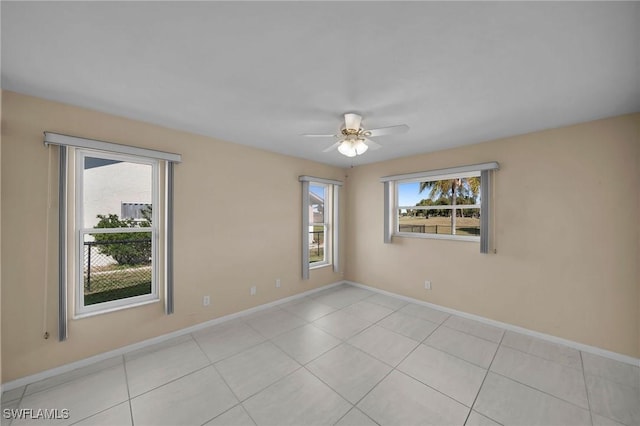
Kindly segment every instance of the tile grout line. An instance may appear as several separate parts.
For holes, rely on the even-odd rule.
[[[396,371],[402,374],[407,374],[396,369],[396,366],[392,366],[364,351],[359,348],[355,348],[360,350],[367,355],[383,363],[391,368],[391,370],[377,382],[354,404],[354,408],[367,397],[373,390],[393,372]],[[423,342],[418,342],[418,344],[396,365],[399,365],[417,349]],[[423,341],[427,339],[439,327],[435,328]],[[412,376],[408,376],[415,380]],[[364,414],[368,414],[367,413],[363,411]],[[432,389],[434,388],[429,387]],[[438,392],[440,391],[435,390]]]
[[[584,367],[584,363],[582,355],[582,351],[579,351],[580,360],[582,369],[582,375],[584,384],[586,399],[587,397],[587,403],[589,414],[591,425],[593,426],[593,418],[591,410],[591,406],[587,384],[586,373]]]
[[[581,368],[576,368],[548,358],[546,358],[530,352],[504,344],[500,344],[506,348],[531,356],[544,361],[551,362],[560,366],[566,368],[576,371],[583,371],[581,351],[575,350],[580,353],[581,364]]]
[[[589,409],[585,408],[565,399],[552,394],[546,391],[537,388],[531,385],[524,383],[513,378],[500,373],[495,371],[490,371],[494,374],[526,387],[533,390],[541,393],[558,400],[565,403],[569,404],[584,411],[590,411]]]
[[[131,421],[131,426],[135,426],[135,424],[132,407],[131,398],[131,394],[130,392],[128,376],[126,359],[123,353],[122,357],[123,367],[125,375],[125,380],[127,389],[128,401],[130,415]]]
[[[259,425],[258,424],[255,419],[251,416],[251,414],[244,405],[243,402],[240,402],[239,405],[242,409],[247,415],[253,423],[255,426]]]
[[[243,399],[237,398],[240,402],[240,404],[243,404],[255,396],[273,386],[304,368],[305,367],[298,363],[299,366],[294,370],[288,373],[262,388],[261,388]],[[249,413],[247,409],[247,413]]]
[[[357,404],[363,399],[382,381],[392,372],[396,369],[394,367],[379,359],[359,348],[349,343],[348,340],[360,334],[375,325],[380,321],[396,312],[397,312],[398,308],[379,320],[370,324],[366,327],[348,338],[344,339],[334,336],[339,339],[341,343],[324,352],[302,366],[304,369],[319,380],[349,404],[353,407],[338,419],[336,423],[346,416],[351,411],[357,408]],[[348,400],[339,392],[308,368],[307,367],[310,363],[316,360],[325,354],[338,347],[343,344],[345,344],[361,352],[367,356],[391,368],[390,371],[386,374],[377,382],[359,399],[354,403]],[[335,311],[333,313],[343,310],[367,298],[365,298],[357,301]],[[368,418],[378,425],[379,423],[372,419],[368,414],[361,410],[360,411]],[[369,322],[368,320],[351,314],[345,313],[347,314],[363,320]],[[315,326],[330,334],[332,334],[318,326]],[[407,356],[416,349],[414,348]],[[421,344],[419,342],[416,348]]]
[[[160,350],[167,349],[183,344],[189,341],[189,339],[193,339],[192,333],[187,333],[180,336],[143,348],[118,355],[126,358],[129,357],[130,361],[133,361],[149,354],[154,353]]]
[[[244,323],[248,326],[260,335],[267,340],[270,340],[276,337],[304,326],[311,323],[305,319],[301,318],[294,314],[286,311],[282,309],[279,309],[283,312],[296,317],[296,318],[300,319],[306,323],[304,324],[299,325],[270,337],[266,336],[259,330],[250,324],[246,321]]]
[[[357,408],[354,404],[350,410],[349,410],[334,423],[333,422],[333,426],[337,425],[337,424],[351,412],[354,410],[357,410],[374,423],[379,426],[380,426],[380,423],[379,423],[374,420],[368,415],[363,411],[358,408]]]
[[[309,322],[313,322],[319,319],[338,311],[340,309],[337,309],[329,305],[324,304],[320,302],[315,301],[315,298],[314,300],[304,301],[302,301],[298,303],[293,304],[293,306],[304,303],[315,303],[322,306],[333,309],[333,310],[325,314],[323,314],[316,318],[310,321],[309,320],[294,312],[289,311],[284,307],[280,309],[282,309],[287,312],[298,317],[303,319]]]
[[[490,371],[492,366],[494,362],[503,340],[506,333],[507,332],[503,332],[499,343],[493,356],[492,360],[487,368],[483,379],[481,384],[471,405],[468,413],[464,423],[465,426],[470,416],[472,411],[474,411],[474,407]],[[491,419],[495,421],[495,420],[487,416],[484,416]],[[479,413],[483,415],[485,414]],[[501,423],[496,421],[497,423]]]
[[[451,330],[459,332],[491,343],[498,344],[500,344],[505,333],[508,330],[497,327],[494,327],[499,330],[502,330],[502,335],[499,342],[494,341],[477,335],[470,332],[461,330],[444,324],[445,320],[441,325]],[[449,317],[449,318],[456,315],[452,314]],[[474,320],[469,320],[472,321]]]
[[[396,368],[395,366],[393,369],[397,371],[397,372],[406,376],[435,391],[457,403],[465,407],[472,409],[472,405],[471,407],[438,389],[427,383],[415,377],[410,374]],[[398,364],[398,366],[416,350],[420,345],[424,345],[449,355],[449,354],[436,348],[434,348],[424,343],[439,327],[435,330],[420,343]],[[476,365],[460,358],[459,359],[474,366]],[[487,370],[486,369],[478,366],[476,367]],[[442,323],[441,326],[445,326]]]
[[[221,413],[206,421],[203,425],[211,421],[230,410],[236,406],[240,405],[254,423],[257,424],[253,418],[248,411],[244,407],[240,398],[233,390],[230,386],[227,381],[214,364],[212,363],[211,365],[216,372],[220,377],[223,382],[227,388],[236,399],[239,403]]]
[[[131,399],[135,399],[147,394],[160,388],[175,382],[195,373],[199,372],[209,367],[211,365],[209,364],[196,369],[180,376],[167,381],[151,389],[145,391],[131,398]]]
[[[249,326],[247,325],[253,331],[259,335],[263,340],[245,347],[244,347],[237,352],[235,352],[220,359],[215,361],[212,361],[208,354],[203,350],[200,344],[194,335],[194,339],[200,348],[212,365],[219,362],[227,360],[247,350],[255,347],[271,340],[264,337],[264,336]]]
[[[600,379],[613,384],[621,386],[628,387],[640,391],[640,380],[637,386],[628,384],[613,378],[614,377],[604,375],[601,373],[597,374],[593,373],[586,373],[586,369],[584,372],[585,376],[588,376]],[[634,373],[640,378],[640,370]],[[582,351],[580,351],[580,352],[582,356]]]
[[[257,424],[249,412],[244,407],[243,403],[249,399],[288,377],[303,368],[315,377],[317,376],[304,367],[306,365],[330,351],[334,349],[341,344],[344,343],[343,339],[332,335],[321,328],[296,314],[289,312],[283,309],[286,312],[299,318],[303,319],[306,323],[299,326],[275,335],[269,338],[265,336],[249,324],[244,323],[249,327],[265,339],[265,340],[249,347],[243,349],[239,352],[229,356],[225,359],[231,358],[249,349],[264,343],[268,342],[283,353],[286,356],[298,364],[298,368],[280,378],[274,382],[269,384],[265,387],[260,389],[243,399],[242,399],[231,389],[223,375],[218,370],[214,363],[211,364],[221,377],[225,384],[236,398],[244,410],[249,416],[253,422]],[[340,343],[328,349],[304,364],[293,358],[274,341],[279,336],[303,327],[309,325],[316,327],[319,330],[337,339]],[[342,309],[337,309],[327,314],[328,315]],[[327,385],[331,390],[335,392],[335,390]],[[217,416],[214,419],[220,415],[224,414],[222,412]],[[223,359],[216,361],[216,363],[221,361]],[[319,377],[318,379],[325,383]],[[194,338],[198,344],[197,339]],[[348,400],[347,403],[351,404]],[[211,359],[207,356],[209,360]],[[338,395],[342,396],[336,392]]]
[[[302,364],[292,357],[281,348],[274,342],[270,339],[266,339],[266,340],[250,347],[252,348],[257,346],[261,344],[268,343],[272,345],[283,354],[297,364],[299,364],[297,368],[271,383],[249,395],[246,398],[242,399],[233,391],[222,374],[218,370],[216,366],[212,364],[217,373],[221,376],[222,379],[229,388],[232,393],[241,404],[259,393],[274,385],[283,379],[305,367]],[[233,357],[240,354],[251,348],[248,348],[236,353]],[[225,359],[231,358],[231,356]],[[246,410],[249,415],[248,410],[244,409]],[[288,331],[295,330],[293,329]]]
[[[25,385],[24,388],[21,393],[19,398],[16,398],[16,400],[10,402],[18,401],[17,402],[17,408],[20,409],[21,407],[22,401],[25,395],[26,391],[28,385]],[[12,417],[10,420],[9,418],[8,426],[12,426],[10,425],[13,424],[14,419]],[[0,402],[1,404],[1,400]]]
[[[127,394],[128,396],[126,401],[122,401],[114,404],[114,405],[107,407],[75,421],[69,425],[71,426],[88,419],[103,413],[124,403],[128,403],[130,412],[131,419],[131,423],[133,426],[133,417],[131,409],[130,400],[130,395],[128,387],[128,381],[127,376],[126,367],[124,363],[124,355],[123,358],[123,364],[122,364],[125,376],[125,383],[127,390]]]
[[[483,369],[487,370],[489,368],[490,364],[486,367],[475,363],[460,357],[460,356],[451,353],[446,350],[431,345],[431,344],[427,343],[426,340],[420,343],[433,349],[444,353],[450,356],[460,360],[477,367]],[[498,345],[497,347],[496,345],[496,353],[497,351],[500,345],[496,343],[495,343],[494,344]]]
[[[195,342],[198,347],[205,356],[209,362],[209,364],[219,376],[227,388],[239,403],[222,412],[210,419],[204,422],[201,426],[203,426],[207,423],[222,415],[235,407],[242,404],[240,399],[231,388],[224,377],[219,371],[216,367],[215,364],[201,346],[196,337],[190,332],[191,337]],[[243,409],[255,424],[255,422],[245,408],[242,406]],[[253,347],[265,342],[261,342],[257,344],[250,347]],[[229,358],[236,355],[236,354],[226,357]],[[244,324],[246,325],[251,328],[248,324]],[[246,348],[243,350],[250,349]]]
[[[33,392],[28,394],[26,392],[28,386],[35,384],[40,382],[40,381],[32,383],[25,385],[25,388],[23,392],[23,395],[20,399],[20,403],[26,397],[50,390],[68,384],[77,380],[81,378],[91,376],[99,373],[106,369],[115,367],[118,365],[106,365],[108,366],[101,367],[94,371],[90,371],[83,374],[77,377],[71,378],[62,382],[53,385]],[[102,361],[83,367],[78,368],[65,373],[59,375],[67,375],[84,368],[92,367],[98,364],[117,358],[121,357],[123,355],[117,355],[106,360]],[[43,379],[42,381],[50,379]],[[56,375],[51,377],[57,377]]]

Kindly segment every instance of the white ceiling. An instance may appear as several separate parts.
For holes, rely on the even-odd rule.
[[[369,2],[12,2],[2,1],[2,88],[339,166],[357,165],[632,112],[640,111],[640,3],[582,2],[555,3]],[[335,152],[321,153],[333,141],[302,138],[301,133],[336,133],[344,112],[361,112],[367,128],[407,123],[411,128],[408,134],[376,138],[383,148],[351,160]]]

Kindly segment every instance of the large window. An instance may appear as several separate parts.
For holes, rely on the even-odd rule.
[[[393,237],[416,237],[480,242],[480,252],[489,253],[491,205],[491,184],[493,171],[499,168],[498,163],[493,162],[474,165],[383,177],[380,181],[384,183],[384,243],[391,243]]]
[[[58,270],[58,338],[61,342],[67,339],[69,311],[68,295],[72,295],[74,308],[73,317],[78,318],[164,300],[165,314],[173,314],[173,184],[174,164],[181,162],[181,155],[172,153],[49,132],[45,132],[44,143],[50,150],[52,145],[58,147]]]
[[[126,155],[79,149],[75,153],[76,158],[75,179],[76,194],[75,203],[76,208],[75,227],[78,238],[76,245],[76,314],[81,315],[152,301],[159,299],[158,278],[159,198],[160,179],[158,160]],[[132,213],[131,209],[126,210],[123,206],[137,206],[135,215],[121,213]]]
[[[302,274],[304,279],[308,279],[310,269],[332,265],[335,272],[339,271],[339,189],[343,182],[307,176],[299,176],[302,186]]]
[[[471,240],[476,240],[480,238],[481,194],[481,181],[480,172],[444,177],[395,182],[395,231],[396,235],[418,234],[430,236],[462,237]]]

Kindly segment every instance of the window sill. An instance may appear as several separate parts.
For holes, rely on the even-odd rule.
[[[455,241],[480,242],[480,236],[464,236],[454,235],[432,234],[410,233],[394,233],[392,237],[400,237],[424,239],[452,240]]]
[[[159,298],[154,298],[156,299],[142,301],[124,305],[111,307],[109,308],[88,312],[79,313],[74,315],[73,318],[74,320],[86,318],[98,315],[110,313],[126,309],[134,308],[142,306],[161,302]]]
[[[325,267],[332,266],[332,263],[328,262],[318,262],[316,263],[310,264],[309,267],[310,270],[317,269]]]

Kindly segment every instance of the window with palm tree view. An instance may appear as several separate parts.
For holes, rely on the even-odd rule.
[[[423,234],[427,236],[445,236],[463,239],[472,239],[479,238],[480,234],[481,197],[480,188],[480,173],[467,174],[440,177],[427,180],[396,182],[396,234],[401,235]]]

